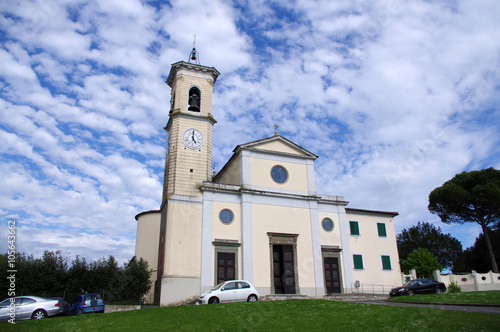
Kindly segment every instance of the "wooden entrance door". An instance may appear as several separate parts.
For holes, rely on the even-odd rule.
[[[339,273],[338,258],[336,257],[324,257],[324,263],[325,281],[327,294],[338,293],[342,292],[341,291]]]
[[[295,285],[294,257],[293,245],[273,245],[273,268],[274,280],[275,294],[296,294]]]
[[[235,253],[231,253],[217,252],[217,284],[227,280],[235,280]]]

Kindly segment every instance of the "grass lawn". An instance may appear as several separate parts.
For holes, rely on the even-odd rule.
[[[398,296],[390,298],[389,301],[404,302],[418,302],[441,303],[447,303],[484,304],[493,304],[500,305],[500,291],[483,291],[481,292],[473,292],[453,293],[435,294],[431,294],[408,296]]]
[[[28,321],[18,322],[14,325],[0,322],[2,331],[94,331],[106,330],[151,331],[161,330],[170,331],[319,331],[327,330],[340,331],[371,331],[375,330],[410,331],[500,331],[500,315],[496,314],[451,311],[434,309],[340,302],[324,300],[312,300],[299,300],[275,301],[264,301],[253,303],[240,303],[146,309],[133,311],[104,314],[90,314],[79,316],[50,318],[37,321]]]

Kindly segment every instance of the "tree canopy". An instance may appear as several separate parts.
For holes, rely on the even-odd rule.
[[[458,240],[449,234],[443,234],[440,227],[437,227],[427,222],[418,222],[418,224],[407,229],[403,229],[396,237],[400,260],[405,260],[415,249],[424,248],[430,251],[435,256],[443,267],[451,269],[453,267],[453,263],[462,251],[462,246],[459,240]]]
[[[141,296],[150,290],[151,284],[150,277],[151,273],[145,260],[134,257],[121,268],[115,258],[111,256],[107,259],[102,258],[88,263],[85,259],[78,256],[71,261],[60,252],[45,251],[41,258],[36,258],[32,255],[16,254],[15,263],[16,271],[16,282],[15,295],[27,294],[48,297],[58,296],[64,297],[69,301],[76,295],[86,293],[100,293],[106,301],[112,302],[129,300],[138,303]],[[8,272],[8,254],[0,254],[0,282],[0,292],[6,295],[9,288]]]
[[[463,251],[457,258],[454,263],[453,272],[469,272],[474,270],[480,273],[485,273],[492,269],[485,240],[484,234],[480,234],[476,239],[474,245]],[[499,264],[500,252],[500,229],[490,230],[490,238],[498,264]]]
[[[405,270],[415,269],[417,274],[418,278],[433,278],[433,271],[442,269],[442,265],[439,263],[437,258],[428,250],[424,248],[418,248],[408,255],[407,259],[402,262],[403,268]]]
[[[482,228],[488,250],[492,271],[498,273],[498,267],[495,257],[493,248],[489,236],[489,227],[499,223],[500,217],[500,171],[493,168],[489,168],[478,171],[462,172],[432,191],[429,196],[429,203],[428,208],[431,213],[437,214],[443,223],[459,223],[474,222],[479,224]]]

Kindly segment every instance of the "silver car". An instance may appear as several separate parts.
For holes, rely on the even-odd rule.
[[[200,304],[211,304],[229,302],[243,302],[245,301],[254,302],[258,301],[259,297],[259,293],[251,283],[247,281],[241,280],[233,280],[229,281],[226,281],[219,284],[215,287],[209,291],[203,293],[200,296],[197,303]]]
[[[0,302],[0,322],[8,321],[13,322],[21,320],[34,319],[40,319],[51,316],[57,315],[64,309],[60,307],[59,301],[56,299],[50,299],[34,296],[19,296],[17,297],[12,297]]]

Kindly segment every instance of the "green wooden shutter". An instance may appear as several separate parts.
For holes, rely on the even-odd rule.
[[[363,268],[363,264],[362,255],[353,255],[354,269],[358,269],[362,270]]]
[[[387,237],[386,227],[384,223],[377,223],[378,232],[378,236],[383,237]]]
[[[382,262],[383,270],[392,270],[391,266],[390,257],[391,256],[381,256],[382,258]]]
[[[360,235],[358,222],[356,221],[350,221],[350,234],[353,235]]]

